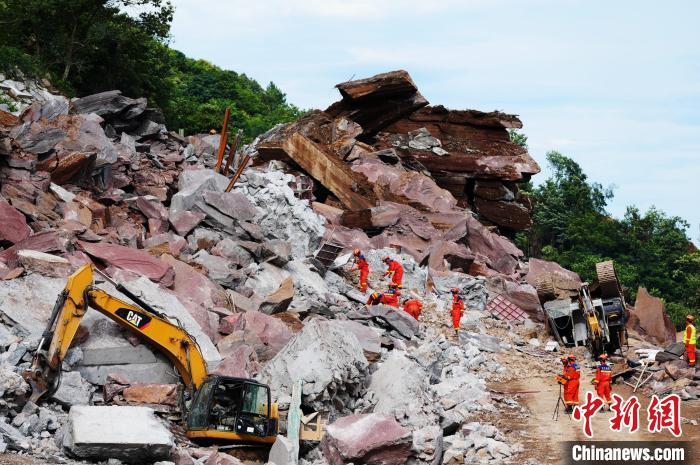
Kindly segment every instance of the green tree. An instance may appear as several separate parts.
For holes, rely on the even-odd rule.
[[[678,327],[682,326],[685,315],[700,306],[700,257],[692,246],[686,232],[689,224],[679,217],[670,217],[654,207],[643,213],[637,207],[629,207],[621,220],[611,217],[606,210],[607,204],[613,195],[612,190],[590,181],[579,165],[571,159],[557,152],[548,152],[547,157],[553,175],[530,193],[534,203],[533,228],[518,238],[529,255],[555,261],[576,272],[586,281],[595,280],[595,263],[613,258],[621,282],[631,291],[633,298],[637,288],[643,286],[666,301],[669,313]]]

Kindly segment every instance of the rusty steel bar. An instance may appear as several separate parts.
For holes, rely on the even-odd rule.
[[[228,175],[228,172],[231,165],[236,156],[237,149],[240,139],[240,131],[238,131],[235,138],[231,148],[229,152],[228,158],[223,170],[223,175],[226,176]]]
[[[234,186],[236,182],[244,170],[251,158],[250,155],[246,155],[241,162],[234,176],[231,180],[226,189],[225,188],[225,192],[230,192]]]
[[[228,129],[227,129],[230,113],[230,108],[227,107],[225,111],[224,119],[222,128],[220,136],[220,142],[218,150],[216,167],[214,169],[216,173],[219,173],[220,171],[226,146],[228,135]]]

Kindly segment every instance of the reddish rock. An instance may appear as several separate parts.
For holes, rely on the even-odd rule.
[[[20,265],[27,271],[38,273],[45,276],[60,277],[66,277],[70,275],[73,270],[71,263],[66,258],[42,252],[31,250],[19,250],[17,254]]]
[[[303,329],[304,325],[300,319],[298,313],[290,312],[282,312],[272,315],[272,316],[284,322],[287,326],[290,331],[295,334],[300,332]]]
[[[522,230],[531,227],[531,220],[530,216],[531,210],[521,203],[510,201],[495,201],[482,199],[477,197],[475,203],[475,207],[479,214],[487,220],[497,225],[516,230]]]
[[[411,453],[412,436],[410,431],[399,424],[394,418],[387,415],[372,413],[373,414],[352,415],[340,418],[328,426],[325,434],[321,442],[321,446],[324,456],[330,465],[343,465],[351,463],[358,465],[405,465]]]
[[[17,252],[24,249],[29,250],[34,250],[49,253],[51,252],[62,253],[66,252],[69,240],[57,231],[45,231],[30,236],[4,251],[0,252],[0,262],[4,262],[7,266],[12,267],[17,266],[18,262]]]
[[[15,244],[27,238],[32,232],[31,228],[27,225],[25,216],[4,200],[0,199],[0,218],[3,218],[0,222],[0,242],[6,241],[12,244]]]
[[[240,460],[232,456],[225,453],[219,452],[213,452],[204,463],[204,465],[243,465]]]
[[[293,299],[294,295],[294,287],[292,278],[291,277],[284,280],[277,290],[267,296],[261,304],[259,309],[260,311],[269,315],[285,311]]]
[[[322,216],[326,219],[328,223],[335,224],[340,224],[340,220],[343,215],[344,211],[343,210],[324,203],[316,202],[312,202],[312,207],[314,211],[318,214]]]
[[[665,310],[665,306],[662,300],[649,294],[646,288],[640,287],[638,290],[634,309],[632,313],[635,318],[630,320],[629,324],[633,325],[633,329],[652,338],[661,345],[665,345],[676,341],[676,331],[674,326]],[[637,327],[634,327],[635,323]]]
[[[143,196],[141,196],[136,198],[135,204],[136,208],[142,212],[147,218],[160,220],[168,222],[168,210],[162,205],[158,199],[154,198],[150,198]]]
[[[156,282],[161,282],[164,286],[169,286],[173,284],[174,274],[172,267],[168,264],[144,251],[114,244],[100,243],[90,243],[82,241],[77,241],[76,244],[78,248],[87,254],[109,265],[144,276]]]
[[[526,276],[526,282],[532,286],[536,286],[537,284],[538,277],[545,273],[551,273],[558,276],[563,280],[571,281],[580,284],[581,280],[578,274],[562,267],[557,263],[534,258],[530,258],[528,265],[528,273]]]
[[[516,258],[523,255],[522,251],[506,238],[496,233],[490,231],[477,220],[471,216],[467,216],[466,220],[468,234],[467,235],[467,240],[469,248],[478,258],[483,257],[483,261],[492,269],[506,275],[512,275],[515,271],[517,266],[517,262]]]
[[[187,211],[178,211],[172,213],[169,219],[170,223],[178,234],[184,237],[202,221],[206,216],[204,213]]]
[[[134,384],[122,390],[122,395],[127,402],[153,404],[160,404],[174,406],[176,405],[176,399],[177,385],[173,384]]]
[[[209,279],[195,268],[169,255],[165,254],[161,256],[161,260],[172,267],[175,273],[174,283],[172,289],[189,312],[200,325],[205,333],[214,340],[218,337],[217,328],[211,324],[208,310],[218,307],[225,307],[228,303],[226,292],[223,288]]]
[[[695,375],[696,370],[695,367],[689,367],[686,360],[675,360],[664,364],[664,368],[666,372],[673,380],[684,379],[692,380]]]
[[[240,344],[230,350],[228,354],[216,367],[211,374],[226,376],[245,378],[250,378],[255,376],[262,368],[258,361],[255,351],[249,346],[244,344]]]
[[[220,321],[219,332],[229,335],[222,339],[216,344],[222,356],[227,356],[238,346],[242,344],[252,347],[255,351],[258,359],[263,363],[271,359],[291,338],[293,334],[284,322],[278,319],[260,312],[248,312],[235,314],[224,318]]]
[[[463,244],[445,241],[437,241],[432,244],[428,250],[428,264],[430,271],[433,276],[441,274],[445,274],[451,271],[459,271],[468,273],[474,261],[474,254],[469,251]]]
[[[187,245],[187,240],[171,232],[169,233],[164,233],[155,235],[145,240],[143,246],[148,249],[161,246],[167,244],[167,249],[171,255],[176,257],[180,255],[183,250]]]
[[[487,281],[489,290],[504,297],[525,311],[531,319],[538,321],[543,321],[544,316],[541,304],[535,288],[528,284],[518,283],[505,279],[502,275],[491,276]]]

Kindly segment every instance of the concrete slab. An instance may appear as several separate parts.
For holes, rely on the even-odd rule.
[[[102,460],[112,458],[128,462],[152,462],[169,458],[171,449],[174,445],[173,435],[156,417],[153,410],[147,407],[113,406],[73,406],[69,413],[68,423],[62,445],[74,455],[81,458]]]

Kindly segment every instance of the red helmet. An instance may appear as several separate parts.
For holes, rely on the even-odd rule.
[[[373,292],[375,293],[372,293],[370,297],[371,297],[372,300],[375,300],[380,298],[380,294],[377,292]]]
[[[459,293],[459,289],[457,288],[451,288],[451,293],[456,294],[454,293]]]
[[[382,261],[385,262],[387,262],[391,260],[392,259],[388,256],[384,256],[383,258],[382,256]]]
[[[354,249],[353,253],[355,256],[359,256],[361,254],[361,250],[359,249]]]
[[[572,354],[567,356],[567,359],[571,361],[576,361],[576,356]]]
[[[608,355],[604,353],[599,356],[599,360],[604,361],[608,359]]]

